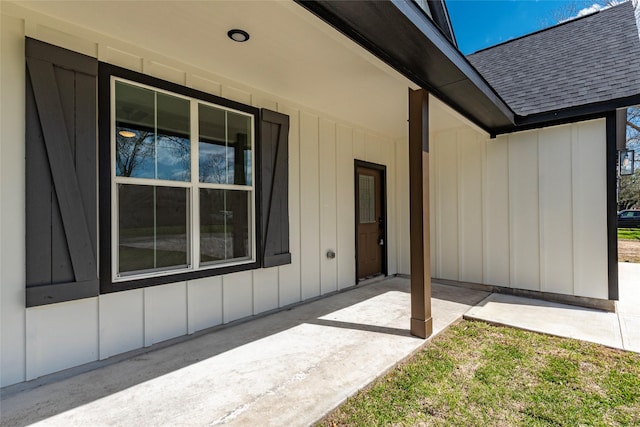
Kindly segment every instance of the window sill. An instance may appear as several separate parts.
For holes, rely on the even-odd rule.
[[[117,280],[101,280],[101,286],[100,293],[109,293],[142,288],[181,282],[203,278],[229,274],[239,272],[259,269],[261,264],[257,261],[253,261],[245,263],[229,265],[222,267],[213,267],[205,269],[186,271],[179,273],[170,272],[169,274],[157,275],[151,277],[137,278],[133,277],[121,278]]]

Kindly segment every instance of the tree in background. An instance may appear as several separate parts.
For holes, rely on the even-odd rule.
[[[640,208],[640,106],[627,108],[627,125],[626,129],[627,139],[626,146],[628,150],[634,150],[634,173],[631,175],[621,176],[619,181],[618,202],[618,210],[636,208]]]
[[[622,3],[629,0],[573,0],[575,1],[564,2],[560,3],[558,7],[552,11],[549,17],[539,24],[544,28],[558,24],[569,20],[588,15],[593,13]]]
[[[634,172],[632,175],[618,176],[618,210],[635,208],[640,209],[640,106],[627,108],[626,145],[627,150],[634,150]],[[576,0],[561,3],[540,25],[544,28],[594,13],[625,2],[630,0]],[[640,0],[632,0],[639,26],[640,26]]]

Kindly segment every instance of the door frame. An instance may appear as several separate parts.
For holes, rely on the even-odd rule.
[[[358,223],[359,219],[358,214],[358,187],[359,183],[358,178],[358,168],[362,167],[379,171],[381,176],[381,183],[380,187],[382,219],[384,244],[383,246],[381,264],[381,271],[384,277],[388,276],[387,247],[388,249],[387,227],[388,223],[387,218],[387,199],[386,166],[361,160],[354,159],[354,223],[355,229],[354,233],[355,253],[355,284],[357,285],[359,280],[358,267]]]

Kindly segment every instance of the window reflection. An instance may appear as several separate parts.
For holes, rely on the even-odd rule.
[[[152,131],[146,130],[139,130],[125,126],[116,126],[116,172],[117,176],[145,178],[154,178],[155,140],[155,135]]]
[[[116,176],[183,181],[190,181],[190,120],[188,100],[116,81]]]
[[[199,181],[205,183],[251,185],[251,169],[252,165],[251,152],[251,122],[249,117],[206,105],[200,104],[199,112]]]

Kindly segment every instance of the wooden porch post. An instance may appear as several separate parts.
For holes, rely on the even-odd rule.
[[[433,331],[431,308],[430,251],[429,192],[429,128],[428,92],[423,89],[415,90],[409,89],[409,166],[410,198],[410,251],[411,273],[411,321],[410,330],[411,334],[423,338],[429,337]]]

